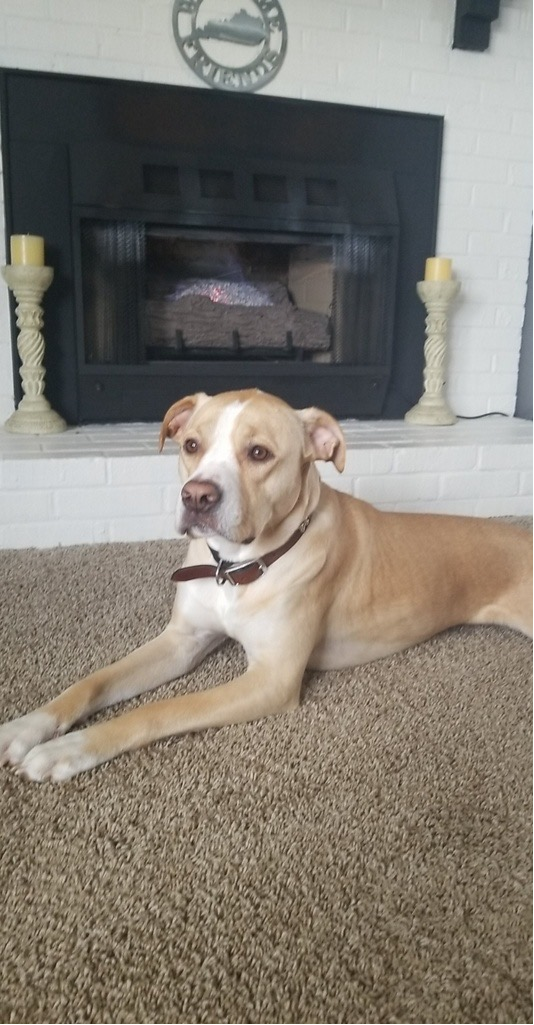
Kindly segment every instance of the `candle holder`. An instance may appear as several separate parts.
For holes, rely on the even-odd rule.
[[[457,418],[450,408],[443,392],[445,381],[445,368],[447,352],[446,336],[449,304],[458,292],[460,287],[458,281],[446,280],[444,281],[422,281],[417,283],[417,293],[427,309],[427,316],[425,322],[426,339],[424,349],[425,366],[423,375],[424,385],[424,392],[419,402],[405,414],[405,420],[411,423],[426,425],[451,425],[457,422]]]
[[[41,330],[43,325],[42,296],[52,282],[54,272],[52,267],[13,264],[1,268],[1,273],[9,288],[14,293],[16,301],[17,326],[20,330],[17,339],[17,347],[21,363],[20,372],[22,383],[23,397],[18,407],[5,423],[5,429],[13,433],[30,434],[46,434],[62,432],[67,429],[67,424],[60,415],[53,410],[44,394],[45,369],[43,363],[45,345]]]

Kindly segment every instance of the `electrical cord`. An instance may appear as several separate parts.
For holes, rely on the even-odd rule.
[[[500,411],[491,412],[474,416],[467,416],[457,415],[457,419],[466,420],[476,420],[492,416],[499,416],[509,418],[510,415]]]

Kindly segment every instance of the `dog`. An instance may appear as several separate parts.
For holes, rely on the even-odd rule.
[[[179,442],[182,486],[177,509],[177,530],[191,539],[184,565],[172,575],[178,585],[170,623],[160,635],[117,662],[80,680],[42,707],[0,727],[0,759],[31,780],[65,780],[123,753],[172,735],[235,724],[297,708],[305,669],[336,669],[365,663],[407,648],[459,624],[501,624],[532,636],[532,537],[528,531],[494,521],[444,515],[383,512],[322,482],[315,461],[331,461],[340,473],[345,463],[345,441],[339,424],[326,412],[314,407],[296,411],[280,399],[255,389],[208,396],[202,393],[180,399],[167,411],[161,428],[160,449],[169,437]],[[205,691],[160,700],[70,733],[69,729],[93,713],[186,674],[228,636],[244,646],[248,667],[243,675]]]

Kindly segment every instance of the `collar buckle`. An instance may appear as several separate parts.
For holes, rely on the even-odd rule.
[[[268,567],[262,558],[258,558],[247,562],[226,564],[224,560],[219,560],[215,573],[215,579],[218,586],[222,586],[227,581],[233,586],[239,585],[239,580],[235,580],[231,574],[244,571],[253,567],[257,567],[259,571],[258,576],[253,579],[258,579],[266,573]]]
[[[240,563],[235,563],[222,559],[216,550],[208,546],[216,565],[203,564],[182,567],[174,572],[171,579],[176,582],[207,578],[215,579],[218,586],[222,586],[227,581],[233,586],[248,584],[254,582],[262,577],[270,566],[293,547],[305,532],[312,516],[308,516],[283,545],[259,558]]]

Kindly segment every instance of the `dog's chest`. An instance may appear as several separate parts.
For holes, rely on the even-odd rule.
[[[240,640],[246,623],[249,618],[246,612],[246,596],[243,588],[226,583],[220,586],[213,580],[200,580],[187,583],[180,594],[180,605],[187,618],[199,628]]]

